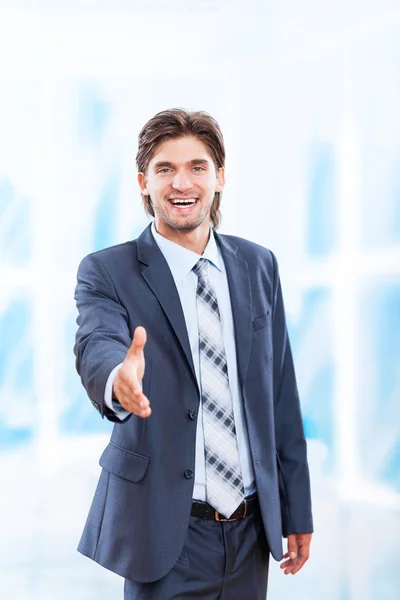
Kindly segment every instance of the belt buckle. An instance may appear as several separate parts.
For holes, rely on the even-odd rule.
[[[215,519],[216,521],[225,522],[229,522],[237,520],[237,518],[226,518],[221,515],[216,509],[215,511]]]
[[[244,513],[242,517],[228,518],[223,517],[216,509],[215,511],[215,519],[216,521],[225,522],[229,522],[245,518],[247,514],[247,502],[245,498],[244,500],[244,505],[245,505],[244,509]]]

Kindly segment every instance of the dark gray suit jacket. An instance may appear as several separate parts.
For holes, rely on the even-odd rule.
[[[154,581],[168,573],[180,555],[188,527],[194,482],[196,421],[193,417],[199,406],[199,393],[180,299],[169,268],[148,227],[137,240],[102,250],[86,257],[80,264],[75,297],[79,311],[75,350],[77,368],[91,401],[102,415],[115,422],[111,439],[100,459],[101,475],[79,547],[80,552],[123,577],[140,582]],[[234,323],[238,371],[263,522],[271,553],[276,560],[282,559],[282,535],[312,531],[310,488],[305,442],[291,351],[287,333],[281,289],[276,259],[269,250],[238,237],[215,234],[227,270]],[[146,419],[131,415],[121,423],[104,403],[105,384],[112,369],[124,359],[131,342],[134,328],[143,325],[149,334],[145,350],[146,368],[142,389],[151,401],[152,415]]]

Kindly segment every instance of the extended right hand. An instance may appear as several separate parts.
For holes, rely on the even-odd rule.
[[[143,418],[149,417],[151,413],[150,403],[147,397],[143,394],[142,387],[142,382],[145,369],[144,348],[147,337],[146,330],[140,326],[135,329],[132,344],[120,369],[116,375],[113,384],[113,393],[125,410]]]

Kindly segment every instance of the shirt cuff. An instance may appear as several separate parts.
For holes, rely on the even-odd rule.
[[[105,388],[104,400],[107,407],[121,420],[123,420],[131,414],[130,412],[123,409],[118,400],[112,398],[113,383],[117,373],[120,369],[123,363],[120,363],[112,370],[107,380]]]

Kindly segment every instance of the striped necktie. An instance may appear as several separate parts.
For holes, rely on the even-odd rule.
[[[197,306],[199,337],[201,393],[203,412],[203,421],[205,452],[206,491],[207,501],[227,519],[244,499],[244,490],[242,478],[228,375],[219,309],[215,293],[209,282],[208,260],[200,259],[192,269],[198,278],[197,287]]]

